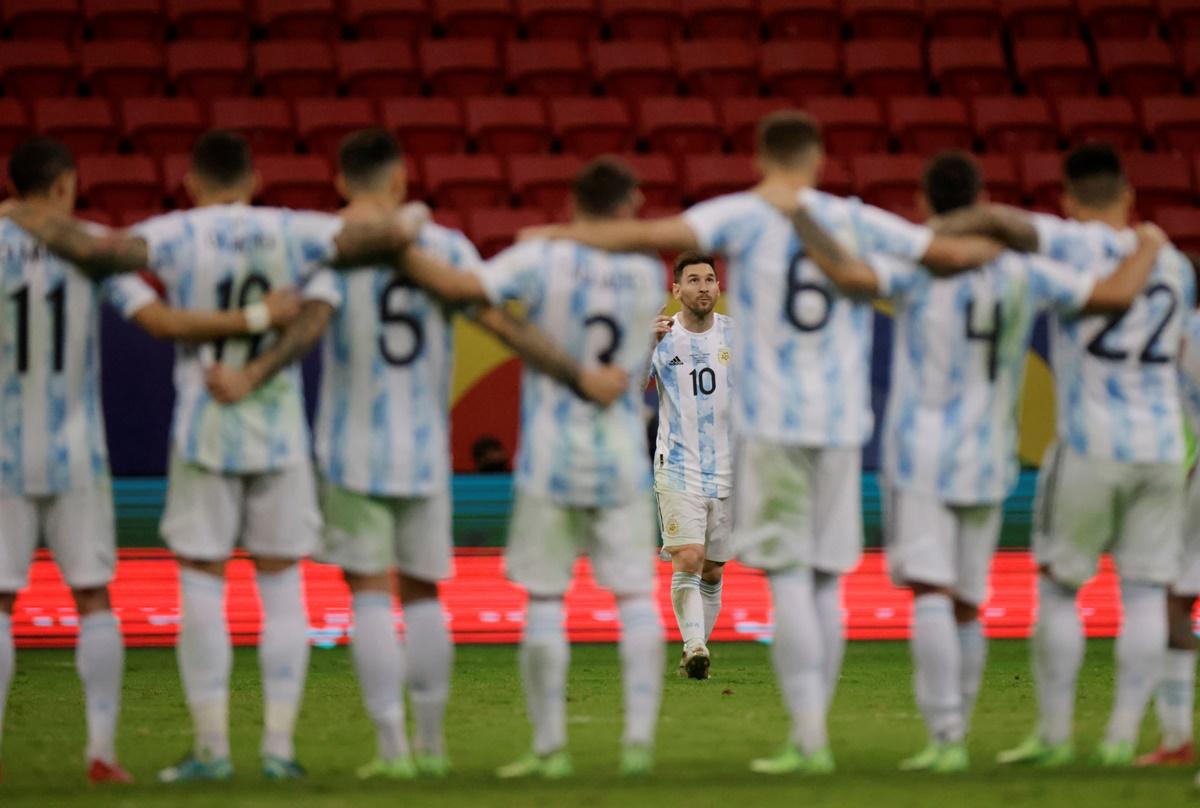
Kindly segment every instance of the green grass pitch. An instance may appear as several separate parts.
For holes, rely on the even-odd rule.
[[[456,773],[444,782],[359,783],[352,774],[373,752],[373,733],[363,711],[347,650],[315,650],[298,732],[298,755],[311,774],[303,783],[269,784],[258,772],[256,755],[261,707],[253,648],[236,652],[231,715],[236,781],[212,786],[166,787],[152,783],[154,770],[177,760],[191,740],[172,651],[129,651],[119,746],[123,762],[140,781],[132,787],[91,788],[84,781],[81,757],[83,727],[80,692],[70,651],[20,651],[6,719],[0,806],[212,805],[223,806],[598,806],[826,806],[1010,806],[1014,805],[1141,806],[1199,805],[1190,770],[1104,772],[1082,764],[1058,773],[1000,769],[991,762],[997,751],[1020,740],[1033,724],[1034,702],[1025,642],[993,642],[971,742],[973,770],[960,776],[905,775],[895,771],[898,760],[921,747],[925,736],[911,696],[909,652],[905,643],[851,643],[829,728],[839,772],[821,779],[765,779],[747,772],[749,758],[776,750],[787,732],[765,645],[721,644],[714,646],[714,677],[705,683],[678,679],[669,670],[659,733],[657,774],[644,782],[623,781],[614,776],[621,719],[619,667],[614,645],[574,646],[569,693],[570,747],[579,774],[568,783],[498,782],[490,772],[525,749],[528,737],[513,647],[460,646],[446,731]],[[1079,687],[1077,741],[1084,758],[1101,734],[1112,694],[1112,642],[1092,641]],[[1148,722],[1142,748],[1153,743],[1153,728]]]

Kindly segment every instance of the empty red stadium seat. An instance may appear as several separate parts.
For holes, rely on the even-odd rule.
[[[110,212],[98,209],[81,209],[76,212],[79,218],[89,222],[111,228],[118,226],[118,222],[117,217]]]
[[[764,43],[761,47],[760,74],[763,82],[774,95],[801,98],[812,95],[835,95],[841,92],[843,84],[839,46],[835,41],[806,41],[782,40]]]
[[[594,0],[517,0],[517,7],[520,18],[530,37],[535,39],[550,38],[565,38],[580,41],[599,39],[602,21]]]
[[[593,43],[592,58],[596,79],[602,84],[609,95],[633,99],[646,96],[671,94],[675,91],[676,79],[671,54],[666,44],[653,40]]]
[[[339,78],[346,86],[350,94],[377,97],[393,95],[415,95],[419,93],[421,84],[420,73],[414,51],[410,42],[403,39],[370,39],[361,41],[338,43],[335,50]]]
[[[165,26],[161,0],[83,0],[83,15],[95,39],[116,39],[139,38],[148,42],[159,42],[163,37]]]
[[[366,98],[309,98],[296,100],[293,107],[296,132],[300,140],[306,144],[309,152],[325,156],[332,163],[336,163],[338,149],[345,136],[354,131],[379,125],[373,105]]]
[[[1021,201],[1021,187],[1013,156],[1009,154],[994,154],[977,157],[983,175],[985,188],[990,200],[996,203],[1018,205]]]
[[[405,39],[410,41],[430,36],[432,32],[432,13],[426,0],[343,0],[343,18],[347,24],[356,30],[362,39]]]
[[[888,138],[888,131],[878,102],[872,98],[825,97],[808,99],[803,108],[822,124],[826,150],[831,154],[845,156],[886,151]]]
[[[236,130],[246,138],[255,154],[290,152],[294,149],[294,130],[288,105],[283,99],[269,98],[228,98],[213,100],[210,106],[210,119],[213,127]]]
[[[684,193],[687,199],[694,203],[720,195],[744,191],[753,186],[761,177],[753,162],[747,155],[690,155],[684,161],[682,175],[684,186]]]
[[[1087,25],[1094,37],[1123,37],[1141,39],[1155,36],[1158,22],[1158,14],[1154,0],[1077,0],[1080,16]]]
[[[121,97],[162,94],[165,84],[163,52],[157,42],[145,40],[106,40],[87,43],[82,47],[81,72],[82,78],[89,84],[94,94],[112,97]]]
[[[78,75],[78,68],[74,55],[65,42],[60,40],[21,40],[2,43],[0,47],[0,69],[6,94],[29,98],[61,97],[74,94]]]
[[[1145,99],[1142,104],[1143,121],[1147,132],[1152,136],[1161,148],[1171,150],[1200,153],[1200,99],[1170,96]]]
[[[1200,252],[1200,210],[1192,206],[1180,208],[1159,209],[1156,222],[1167,234],[1174,245],[1180,249],[1195,252]]]
[[[508,159],[507,164],[510,192],[525,206],[538,208],[556,214],[565,209],[570,196],[572,184],[577,173],[585,164],[584,159],[573,155],[514,155]]]
[[[190,168],[190,155],[186,153],[165,155],[161,161],[161,174],[163,185],[163,190],[176,208],[185,208],[190,206],[192,201],[189,197],[184,186],[183,179]]]
[[[83,19],[79,9],[79,0],[6,0],[3,7],[5,21],[17,40],[40,39],[56,39],[65,44],[77,40],[81,32]]]
[[[63,142],[76,154],[93,154],[113,150],[117,143],[117,131],[112,111],[107,100],[95,98],[41,98],[34,103],[34,122],[39,133],[57,138]]]
[[[759,44],[736,38],[721,38],[678,42],[675,47],[676,62],[679,74],[693,95],[704,96],[712,99],[740,95],[754,94],[758,89],[759,55]]]
[[[684,22],[680,0],[600,0],[601,13],[614,37],[622,39],[651,39],[668,40],[683,36]]]
[[[484,259],[489,258],[504,249],[512,245],[518,232],[524,228],[547,224],[551,220],[546,212],[537,208],[516,209],[501,207],[473,208],[465,211],[466,234],[475,245]]]
[[[843,13],[856,38],[914,38],[919,40],[924,30],[924,14],[919,0],[843,0]]]
[[[756,131],[759,121],[769,113],[792,106],[788,99],[778,98],[771,99],[752,97],[723,99],[717,103],[718,118],[725,136],[737,152],[748,153],[755,151],[756,145]]]
[[[498,207],[508,202],[508,192],[500,159],[492,155],[431,155],[425,157],[423,163],[423,174],[430,197],[437,206],[448,206],[464,211],[479,207]]]
[[[445,98],[396,98],[384,100],[381,106],[383,126],[395,134],[402,144],[405,151],[413,154],[448,153],[466,150],[467,136],[460,107],[455,101]]]
[[[1049,150],[1056,146],[1057,128],[1046,99],[1036,97],[1006,98],[975,98],[970,102],[976,134],[990,151],[1014,153],[1024,151]]]
[[[1178,154],[1153,154],[1141,152],[1132,152],[1124,155],[1122,159],[1126,176],[1135,191],[1135,199],[1140,217],[1145,220],[1155,220],[1160,209],[1173,206],[1185,206],[1193,203],[1196,197],[1192,179],[1192,168],[1185,156]]]
[[[489,37],[499,39],[515,37],[518,26],[518,20],[511,0],[433,0],[432,5],[435,19],[442,27],[449,37]]]
[[[299,209],[322,210],[332,210],[340,203],[332,182],[333,176],[329,165],[324,157],[313,155],[266,155],[254,158],[255,169],[261,180],[260,199],[266,205]]]
[[[0,98],[0,155],[7,157],[12,151],[15,146],[28,137],[31,131],[30,123],[24,106],[19,100],[8,98]],[[0,171],[7,173],[7,163],[0,164]],[[0,181],[0,185],[6,185]]]
[[[934,98],[921,96],[889,99],[887,103],[889,120],[893,132],[899,140],[903,150],[926,154],[946,149],[970,149],[973,138],[965,104],[957,98]]]
[[[162,207],[157,205],[147,208],[118,209],[114,217],[116,227],[130,227],[140,223],[163,213]]]
[[[855,40],[847,43],[845,50],[846,77],[859,94],[878,96],[907,95],[917,95],[925,93],[927,88],[923,66],[923,51],[919,40],[892,39],[888,40]]]
[[[861,155],[851,159],[857,193],[868,203],[886,208],[897,207],[910,207],[914,205],[924,165],[923,158],[909,155]]]
[[[180,93],[201,98],[214,98],[248,93],[250,89],[248,50],[244,44],[236,41],[221,41],[213,39],[176,42],[167,46],[167,75]]]
[[[1178,44],[1190,41],[1200,40],[1200,5],[1193,0],[1160,0],[1159,5],[1166,29],[1171,40]]]
[[[704,98],[652,97],[640,99],[636,105],[639,135],[648,143],[653,150],[675,155],[719,152],[722,144],[722,136],[712,104]]]
[[[682,11],[692,38],[721,37],[740,37],[748,39],[757,39],[760,20],[756,0],[682,0]]]
[[[443,208],[432,211],[432,218],[435,223],[443,227],[462,232],[465,231],[465,223],[463,215],[458,211],[447,208]]]
[[[332,50],[326,41],[314,39],[292,39],[294,40],[261,42],[253,45],[253,58],[256,77],[268,94],[292,98],[305,96],[332,95],[336,90],[337,84],[336,71]]]
[[[1063,39],[1077,36],[1079,32],[1079,24],[1073,0],[999,0],[1000,9],[1008,27],[1015,40],[1038,38]]]
[[[457,97],[472,95],[486,95],[498,93],[503,89],[503,74],[501,70],[498,46],[495,40],[487,38],[463,38],[442,40],[425,40],[419,43],[418,52],[423,74],[430,83],[436,94]]]
[[[585,52],[577,41],[570,39],[543,39],[530,41],[510,41],[507,45],[507,76],[520,94],[556,96],[586,95],[591,87],[591,78]]]
[[[82,155],[78,162],[80,197],[91,207],[112,211],[134,209],[158,208],[161,204],[162,193],[157,165],[153,159],[139,155]]]
[[[339,33],[339,21],[334,0],[256,0],[259,21],[265,28],[270,38],[277,39],[311,40],[336,38]]]
[[[1181,60],[1184,76],[1194,84],[1200,84],[1200,39],[1185,42],[1180,46]]]
[[[468,132],[475,140],[481,150],[502,156],[517,153],[527,154],[548,151],[552,140],[545,111],[540,99],[501,97],[479,97],[466,100],[464,106],[465,119]]]
[[[632,146],[634,138],[632,123],[624,105],[615,98],[552,98],[548,103],[549,117],[552,131],[562,144],[564,150],[586,157],[629,150]]]
[[[682,204],[682,192],[679,175],[674,162],[670,157],[662,154],[628,154],[619,156],[633,171],[638,178],[640,190],[644,196],[647,207],[679,208]]]
[[[414,200],[425,200],[425,195],[424,179],[421,171],[421,167],[417,157],[411,154],[406,154],[405,158],[407,193],[408,198]]]
[[[822,171],[818,187],[824,191],[841,196],[851,196],[855,191],[853,177],[848,164],[843,158],[831,157],[826,159],[822,167]]]
[[[1156,38],[1142,40],[1120,39],[1101,40],[1096,43],[1098,62],[1101,74],[1115,92],[1133,97],[1176,93],[1180,92],[1181,76],[1173,53],[1168,43]]]
[[[1062,155],[1057,152],[1030,152],[1019,155],[1018,167],[1024,194],[1038,209],[1059,211],[1062,191]]]
[[[771,39],[799,39],[806,40],[835,39],[840,37],[842,22],[838,0],[811,0],[800,5],[793,0],[761,0],[761,13],[765,28]]]
[[[927,19],[931,32],[935,36],[970,37],[980,37],[995,38],[1001,35],[1003,28],[1003,21],[997,0],[925,0],[924,5]]]
[[[1012,89],[1005,55],[999,41],[992,39],[951,38],[931,40],[929,48],[930,72],[945,93],[959,96],[1004,95]]]
[[[166,0],[166,17],[182,39],[193,39],[243,41],[248,37],[250,29],[250,18],[247,13],[245,0]]]
[[[1075,145],[1088,141],[1105,141],[1123,149],[1132,150],[1140,147],[1141,129],[1132,102],[1124,97],[1098,98],[1085,97],[1081,98],[1059,98],[1056,103],[1061,135]]]
[[[125,99],[121,104],[121,116],[123,132],[137,152],[159,157],[165,154],[185,152],[191,149],[195,140],[206,127],[206,117],[199,102],[191,98],[170,98],[148,97]]]
[[[1086,47],[1081,40],[1037,40],[1016,41],[1014,48],[1017,75],[1029,88],[1032,93],[1045,96],[1084,95],[1095,94],[1098,90],[1098,81]]]

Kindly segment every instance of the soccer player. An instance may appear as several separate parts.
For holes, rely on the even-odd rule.
[[[1008,252],[978,269],[942,279],[899,259],[878,255],[857,261],[801,210],[793,219],[810,255],[845,293],[891,298],[895,303],[891,394],[883,431],[887,553],[893,581],[914,591],[912,647],[917,701],[931,738],[924,750],[901,763],[902,770],[962,771],[969,765],[965,739],[984,670],[986,645],[977,613],[986,596],[990,562],[999,538],[1004,500],[1017,480],[1016,448],[1019,395],[1035,318],[1045,309],[1070,319],[1082,312],[1125,312],[1141,292],[1166,237],[1153,224],[1139,227],[1137,249],[1110,275],[1102,280],[1046,258]],[[920,203],[928,217],[975,205],[984,183],[975,161],[966,154],[950,152],[933,158],[924,171]]]
[[[159,779],[169,782],[231,778],[227,723],[231,650],[223,605],[226,563],[239,539],[253,558],[263,613],[259,652],[264,694],[263,772],[269,778],[292,778],[304,775],[294,756],[293,730],[306,675],[308,655],[307,622],[298,561],[315,549],[320,525],[297,369],[280,375],[234,406],[219,405],[206,392],[202,357],[206,354],[238,367],[265,347],[263,334],[244,339],[220,340],[202,345],[180,344],[175,365],[176,399],[167,499],[161,530],[179,563],[182,623],[177,645],[178,662],[195,730],[195,749],[180,764],[161,771]],[[87,270],[100,273],[147,267],[163,281],[172,302],[184,309],[242,307],[272,289],[299,286],[316,264],[374,264],[398,254],[407,236],[400,221],[384,217],[344,224],[337,216],[248,206],[258,184],[246,141],[235,133],[215,129],[197,139],[185,181],[197,207],[152,218],[130,229],[96,236],[68,215],[15,206],[8,214],[55,252]]]
[[[720,612],[723,567],[733,556],[730,531],[731,456],[732,449],[730,409],[734,336],[732,319],[714,311],[720,290],[713,258],[689,252],[680,255],[675,262],[672,294],[682,305],[652,353],[651,370],[659,392],[659,418],[654,464],[655,487],[663,545],[673,564],[671,592],[673,607],[684,645],[679,672],[697,680],[709,678],[709,654],[707,643]]]
[[[830,772],[835,764],[828,747],[825,718],[839,674],[844,645],[839,578],[857,565],[861,551],[860,449],[872,432],[869,378],[873,313],[868,304],[840,294],[806,255],[787,218],[763,197],[809,195],[840,234],[864,250],[954,266],[974,266],[994,256],[999,248],[988,240],[935,237],[929,230],[852,199],[841,199],[814,191],[824,152],[819,125],[803,112],[781,111],[760,122],[756,157],[764,179],[754,189],[709,200],[676,217],[655,220],[587,222],[531,229],[524,237],[569,238],[607,250],[705,251],[727,257],[737,345],[742,357],[732,413],[738,444],[733,466],[734,544],[741,560],[769,574],[775,620],[774,667],[793,723],[789,743],[779,756],[753,761],[752,768],[760,773]]]
[[[323,271],[306,286],[304,311],[275,345],[237,371],[220,364],[209,371],[209,388],[220,401],[237,402],[304,354],[325,334],[316,441],[325,529],[322,560],[339,565],[352,593],[354,624],[352,654],[366,708],[377,730],[377,757],[357,771],[361,778],[409,779],[417,774],[439,777],[449,772],[442,731],[454,652],[438,598],[438,583],[452,575],[452,551],[448,407],[453,355],[451,309],[413,285],[390,265],[349,274]],[[369,129],[350,134],[340,147],[337,187],[349,204],[341,213],[347,219],[394,214],[405,200],[406,167],[397,141],[383,130]],[[488,307],[474,317],[547,371],[574,385],[580,374],[576,362],[562,355],[550,356],[553,343],[533,344],[523,324],[511,322],[505,311]],[[459,271],[478,270],[481,261],[473,245],[460,233],[428,222],[417,232],[417,245]],[[415,714],[416,756],[411,756],[405,727],[403,681],[406,677]],[[392,608],[393,571],[398,572],[398,592],[404,610],[406,642],[398,642]],[[589,372],[580,382],[587,390]]]
[[[563,628],[563,602],[578,554],[589,554],[597,582],[615,594],[622,626],[620,642],[626,720],[619,772],[630,777],[651,772],[663,666],[662,625],[652,594],[654,586],[654,523],[649,456],[638,391],[631,389],[607,410],[578,400],[567,388],[528,366],[523,374],[520,444],[515,475],[516,496],[506,552],[506,574],[530,595],[519,659],[534,738],[531,752],[497,771],[501,778],[539,776],[556,780],[574,771],[566,747],[566,682],[569,648]],[[529,240],[494,257],[479,276],[449,271],[417,250],[409,249],[408,272],[416,281],[447,300],[522,301],[532,322],[559,341],[581,364],[617,366],[631,377],[646,373],[652,344],[648,334],[663,300],[660,263],[645,254],[603,252],[565,240]],[[636,179],[621,163],[601,159],[592,162],[576,177],[573,192],[575,222],[631,221],[640,200]]]
[[[80,617],[75,664],[83,683],[86,709],[88,778],[93,782],[129,782],[129,776],[118,766],[115,745],[123,666],[123,643],[118,623],[111,610],[108,585],[113,576],[116,554],[110,479],[99,387],[99,308],[103,299],[157,336],[200,339],[245,334],[255,316],[277,324],[296,311],[295,295],[280,292],[269,310],[218,312],[184,312],[168,308],[145,286],[98,285],[78,269],[50,252],[13,221],[0,220],[0,283],[6,303],[0,313],[0,491],[0,522],[5,526],[0,545],[0,726],[14,667],[11,616],[18,591],[24,587],[39,538],[45,539],[71,591]],[[69,217],[76,200],[76,170],[71,152],[59,141],[37,136],[18,145],[8,161],[9,184],[19,206]]]
[[[1176,368],[1186,313],[1195,308],[1195,280],[1191,265],[1179,251],[1169,245],[1161,250],[1147,288],[1125,316],[1052,318],[1052,348],[1058,405],[1057,439],[1041,469],[1034,539],[1038,570],[1039,611],[1032,647],[1040,717],[1038,728],[1021,745],[1000,755],[1001,762],[1060,766],[1073,758],[1072,731],[1076,680],[1084,652],[1084,638],[1076,604],[1077,590],[1094,574],[1101,553],[1112,553],[1120,579],[1124,623],[1116,645],[1117,678],[1115,698],[1105,737],[1095,753],[1096,762],[1105,766],[1130,766],[1141,718],[1158,678],[1167,643],[1166,590],[1178,572],[1182,538],[1185,441]],[[1115,149],[1103,144],[1088,144],[1073,151],[1065,160],[1063,208],[1070,220],[995,207],[966,210],[947,217],[947,232],[987,232],[1017,249],[1054,257],[1081,272],[1103,277],[1136,248],[1136,235],[1128,228],[1133,196]]]

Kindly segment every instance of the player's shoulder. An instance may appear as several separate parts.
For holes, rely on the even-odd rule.
[[[455,268],[466,268],[479,264],[481,259],[475,246],[462,231],[444,226],[431,221],[422,225],[417,235],[417,243],[421,248],[429,250],[443,258]]]

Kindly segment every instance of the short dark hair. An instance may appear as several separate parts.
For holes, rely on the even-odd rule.
[[[967,153],[960,151],[941,152],[929,161],[924,169],[921,188],[934,212],[940,214],[973,205],[977,200],[983,186],[983,179],[977,162]]]
[[[1103,208],[1113,203],[1127,186],[1121,159],[1115,148],[1107,143],[1090,143],[1079,147],[1069,153],[1062,164],[1067,192],[1085,206],[1096,208]]]
[[[34,136],[18,144],[9,158],[8,171],[13,188],[17,195],[22,197],[47,193],[62,174],[75,170],[75,164],[72,154],[66,145],[55,139],[43,136]]]
[[[757,150],[760,156],[784,165],[791,165],[804,156],[805,152],[814,147],[820,147],[823,142],[821,126],[813,117],[806,113],[796,110],[781,110],[771,113],[760,120],[757,129]]]
[[[695,252],[684,252],[677,257],[674,264],[674,282],[679,283],[682,278],[683,270],[690,266],[699,264],[710,266],[716,273],[716,265],[712,256]]]
[[[250,175],[253,169],[250,148],[244,137],[235,131],[222,129],[214,129],[202,134],[194,145],[191,156],[191,167],[194,172],[221,189],[236,185]]]
[[[573,185],[573,194],[577,209],[587,215],[602,217],[612,216],[620,206],[628,202],[638,186],[638,179],[631,169],[624,163],[612,158],[598,158],[588,163],[576,176]]]
[[[383,128],[368,128],[353,132],[345,137],[339,147],[339,169],[349,183],[357,185],[370,185],[377,179],[379,172],[387,166],[404,158],[402,151],[396,139]]]

